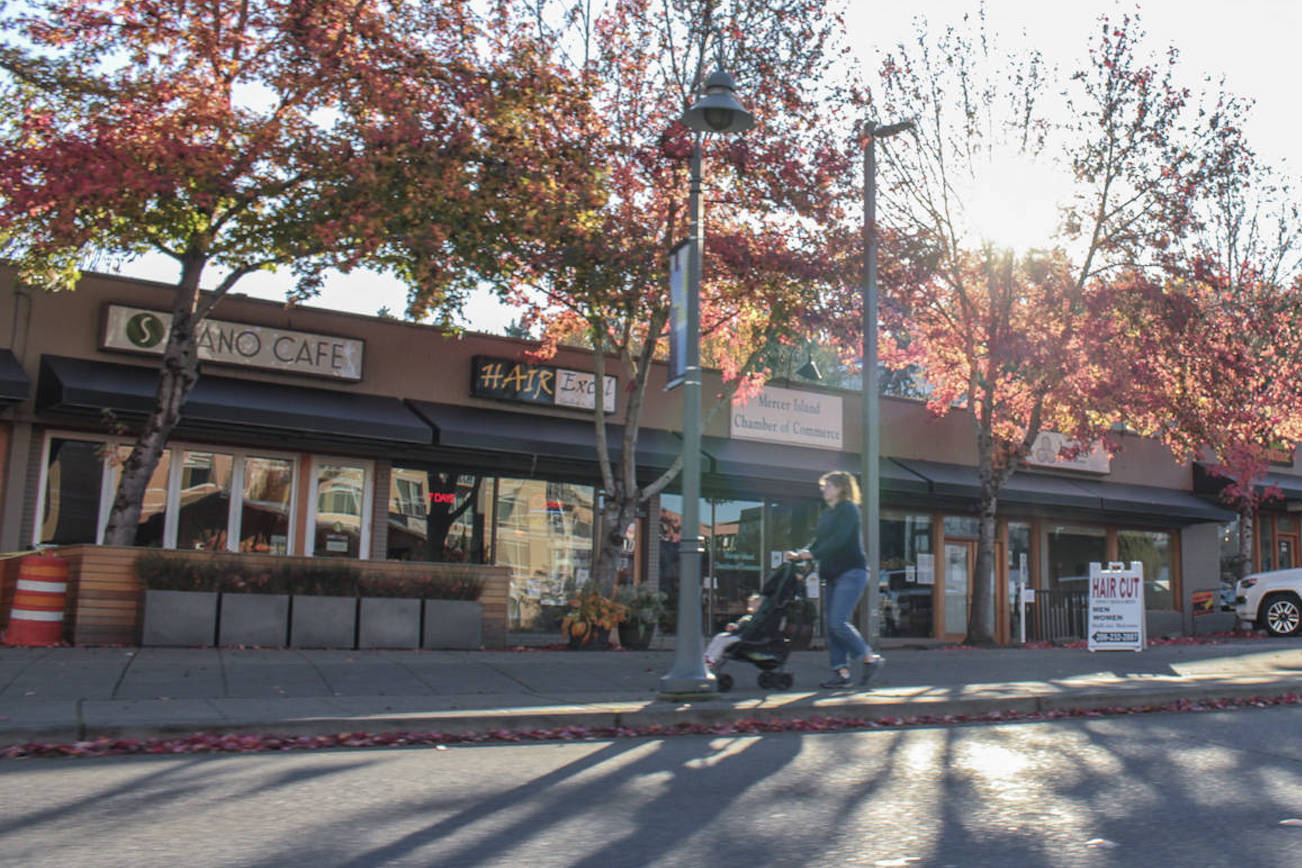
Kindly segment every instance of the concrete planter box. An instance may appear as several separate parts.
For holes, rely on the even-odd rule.
[[[358,648],[396,648],[407,649],[420,647],[421,600],[412,598],[370,598],[362,597],[358,609]]]
[[[145,646],[209,646],[214,645],[217,621],[218,596],[217,592],[146,590],[141,643]]]
[[[480,649],[483,645],[483,605],[476,601],[452,600],[425,600],[424,605],[424,623],[422,647],[446,649]]]
[[[291,647],[353,649],[356,643],[358,599],[354,597],[324,596],[294,596],[292,603],[290,642]]]
[[[220,646],[232,646],[285,647],[288,627],[289,595],[234,593],[222,593],[221,598],[221,615],[218,642]]]

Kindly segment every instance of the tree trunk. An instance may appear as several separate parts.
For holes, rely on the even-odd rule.
[[[198,322],[195,313],[203,261],[187,261],[183,266],[172,313],[173,319],[162,361],[154,408],[141,429],[130,454],[121,466],[119,481],[103,539],[106,545],[135,546],[144,495],[170,435],[180,420],[182,406],[198,378],[196,329]]]
[[[638,503],[635,492],[632,496],[614,496],[606,498],[601,511],[600,537],[597,542],[593,572],[593,579],[602,593],[608,595],[612,593],[618,579],[618,564],[623,551],[626,530],[636,517]]]
[[[977,553],[966,637],[963,644],[982,646],[994,644],[994,601],[995,543],[998,485],[993,472],[987,476],[988,459],[983,459],[983,467],[979,508],[979,531]]]

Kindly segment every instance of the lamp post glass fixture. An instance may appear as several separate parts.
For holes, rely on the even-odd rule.
[[[701,392],[699,295],[701,283],[703,231],[701,207],[701,136],[708,132],[742,132],[754,127],[754,117],[736,101],[733,77],[719,68],[707,78],[704,96],[684,113],[680,122],[695,132],[690,167],[690,250],[687,263],[686,322],[686,348],[683,371],[683,400],[682,529],[680,538],[678,619],[674,665],[660,680],[660,693],[669,697],[712,693],[715,688],[714,675],[705,669],[701,605],[701,563],[705,543],[700,531],[700,456]]]
[[[880,127],[874,120],[865,124],[864,173],[864,267],[862,336],[863,346],[862,382],[863,428],[862,447],[863,538],[869,573],[866,602],[862,608],[859,627],[871,645],[880,638],[879,614],[881,553],[880,546],[879,411],[877,249],[876,214],[876,167],[875,142],[914,128],[914,121],[907,120]]]

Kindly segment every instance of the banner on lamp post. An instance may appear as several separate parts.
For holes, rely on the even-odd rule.
[[[689,318],[687,277],[690,247],[690,239],[678,243],[669,253],[670,314],[669,319],[669,366],[665,391],[671,390],[682,383],[686,374],[688,351],[688,324]]]

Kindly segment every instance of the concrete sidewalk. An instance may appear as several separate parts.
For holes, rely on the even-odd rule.
[[[98,737],[139,738],[185,735],[196,732],[295,735],[403,731],[482,732],[495,729],[663,725],[745,718],[900,717],[1157,705],[1177,700],[1227,699],[1302,693],[1302,642],[1294,639],[1242,639],[1219,644],[1154,646],[1143,652],[1090,653],[1080,649],[883,649],[889,663],[870,689],[842,692],[819,691],[817,683],[827,677],[825,652],[796,652],[788,663],[796,685],[788,692],[765,692],[756,687],[757,668],[729,663],[737,685],[731,693],[679,704],[658,698],[659,678],[673,666],[673,652],[476,651],[339,651],[131,648],[0,648],[0,744],[79,741]]]

